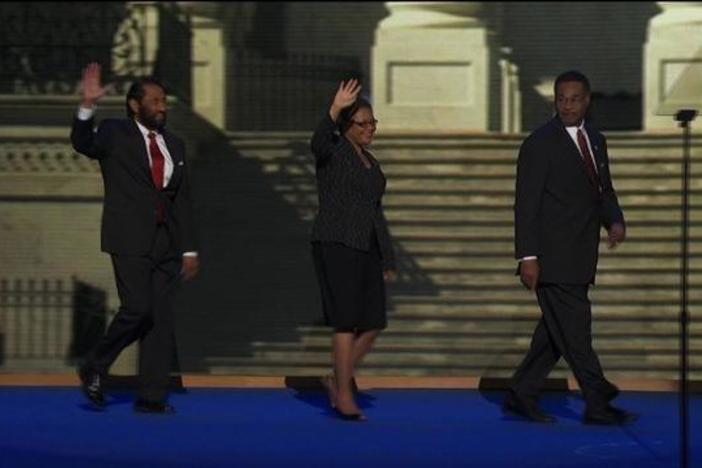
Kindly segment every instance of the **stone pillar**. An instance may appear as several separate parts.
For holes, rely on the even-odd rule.
[[[502,56],[498,61],[500,69],[500,101],[501,105],[500,114],[501,119],[500,130],[503,133],[517,133],[521,132],[521,93],[519,87],[519,83],[518,66],[511,62],[512,49],[504,47],[501,50]]]
[[[492,47],[489,43],[488,30],[478,15],[484,2],[386,2],[390,15],[379,23],[372,52],[372,95],[375,111],[381,122],[380,129],[394,131],[488,131],[490,126],[489,94]]]
[[[222,9],[227,7],[218,2],[178,2],[191,16],[192,38],[192,74],[193,110],[206,119],[219,129],[225,129],[226,77],[225,63],[226,59],[226,50],[225,35]]]
[[[677,125],[672,116],[679,108],[695,108],[702,111],[702,2],[657,2],[662,11],[650,20],[644,54],[644,129],[649,130],[675,130]]]

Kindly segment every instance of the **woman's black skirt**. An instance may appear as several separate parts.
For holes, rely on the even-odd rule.
[[[336,242],[312,242],[312,253],[321,293],[325,324],[336,329],[355,330],[383,329],[387,326],[385,288],[381,256],[376,244],[370,252],[358,250]]]

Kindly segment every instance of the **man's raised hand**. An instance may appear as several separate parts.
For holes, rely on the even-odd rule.
[[[95,106],[98,100],[110,91],[113,86],[112,84],[103,87],[101,83],[101,65],[95,62],[91,62],[85,69],[84,68],[81,83],[82,100],[81,105],[89,108]]]

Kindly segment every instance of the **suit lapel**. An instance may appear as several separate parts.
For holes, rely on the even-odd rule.
[[[163,136],[173,164],[173,172],[166,188],[178,186],[181,177],[184,164],[184,155],[179,151],[179,147],[175,142],[169,131],[163,130]]]
[[[605,163],[605,159],[603,153],[604,149],[601,140],[598,135],[590,126],[586,124],[585,129],[593,152],[593,156],[595,160],[597,172],[600,174],[603,168]]]

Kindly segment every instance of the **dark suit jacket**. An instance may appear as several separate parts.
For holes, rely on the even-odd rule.
[[[318,190],[319,207],[312,231],[312,240],[338,242],[353,248],[365,251],[371,250],[372,243],[377,239],[384,269],[395,269],[394,255],[386,220],[383,211],[381,200],[387,182],[378,163],[371,155],[373,165],[371,169],[366,169],[349,141],[335,131],[337,126],[328,114],[319,124],[311,140],[311,148],[316,160],[316,174]]]
[[[174,165],[174,172],[167,186],[161,190],[157,189],[152,181],[145,141],[133,119],[104,119],[95,132],[93,119],[82,121],[76,118],[73,122],[71,140],[76,151],[99,161],[104,185],[104,195],[101,238],[102,250],[111,254],[142,255],[148,253],[152,245],[157,224],[157,207],[161,201],[166,207],[166,224],[173,239],[181,252],[197,250],[193,225],[184,141],[167,131],[162,132]]]
[[[520,148],[517,171],[515,207],[515,255],[517,259],[527,256],[535,256],[539,258],[541,282],[568,284],[585,284],[594,282],[596,270],[601,226],[607,227],[616,222],[625,223],[610,176],[606,141],[603,135],[586,124],[586,129],[595,158],[601,185],[601,192],[598,196],[590,184],[583,159],[559,118],[555,117],[528,137]]]

